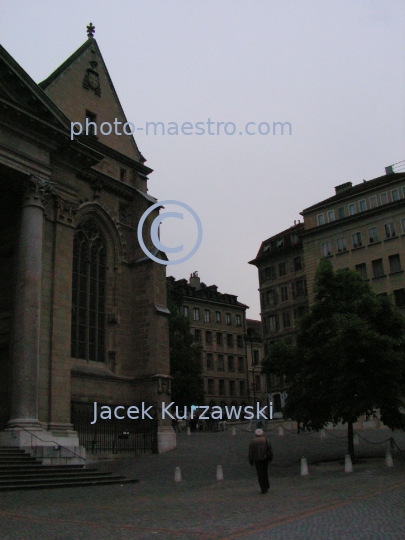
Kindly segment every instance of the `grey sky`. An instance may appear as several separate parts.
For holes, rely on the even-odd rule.
[[[168,1],[43,1],[1,0],[0,5],[0,42],[36,82],[43,80],[86,40],[86,26],[91,20],[96,27],[96,38],[128,119],[139,127],[149,121],[174,122],[232,122],[238,127],[235,135],[147,135],[141,131],[135,134],[138,146],[154,170],[149,183],[150,193],[159,199],[177,199],[190,205],[200,216],[204,229],[203,243],[196,255],[185,263],[168,268],[168,274],[182,279],[197,269],[206,285],[216,283],[220,291],[235,294],[252,308],[247,312],[250,318],[260,317],[257,270],[246,263],[255,257],[262,240],[292,225],[302,209],[334,194],[334,186],[349,181],[356,183],[382,175],[386,166],[405,159],[404,136],[405,3],[393,0],[247,1],[232,0]],[[279,122],[291,122],[293,135],[239,135],[247,122]],[[165,233],[167,237],[179,228],[175,225]],[[183,230],[185,244],[191,240]],[[173,246],[181,243],[176,236]]]

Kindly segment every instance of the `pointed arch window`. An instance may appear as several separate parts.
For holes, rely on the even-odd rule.
[[[71,343],[71,356],[75,358],[105,362],[105,335],[106,271],[106,246],[99,228],[94,220],[88,219],[80,225],[74,235],[73,256],[72,307]]]

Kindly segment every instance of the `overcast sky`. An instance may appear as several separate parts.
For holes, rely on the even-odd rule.
[[[86,40],[86,25],[91,21],[96,26],[95,36],[128,120],[141,127],[150,122],[205,123],[205,135],[146,135],[145,130],[135,134],[136,142],[153,170],[148,191],[159,200],[176,199],[193,207],[203,223],[203,242],[197,253],[187,262],[168,268],[167,274],[181,279],[197,269],[204,283],[217,285],[220,291],[238,295],[239,300],[249,305],[248,318],[260,318],[257,269],[246,262],[254,258],[263,240],[293,225],[301,210],[334,194],[334,186],[349,181],[355,184],[384,174],[384,167],[405,159],[404,136],[405,2],[398,0],[275,0],[202,0],[198,1],[174,0],[81,1],[0,0],[0,32],[2,45],[37,83],[44,79]],[[193,227],[185,231],[162,224],[162,236],[168,245],[188,244]],[[273,122],[290,122],[293,132],[273,135]],[[233,134],[217,133],[217,122],[229,123],[226,129]],[[208,134],[207,119],[215,123],[209,128],[215,135]],[[248,130],[257,134],[248,136],[244,128],[249,121]]]

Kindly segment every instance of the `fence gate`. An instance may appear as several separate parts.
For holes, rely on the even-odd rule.
[[[93,405],[80,403],[72,403],[71,408],[71,421],[74,428],[78,433],[80,445],[85,447],[87,452],[94,454],[109,453],[130,453],[134,454],[153,453],[158,453],[157,442],[157,433],[158,423],[157,419],[133,420],[126,419],[122,420],[115,419],[107,420],[103,420],[99,418],[95,424],[90,424],[94,420],[93,409]],[[108,406],[113,409],[114,405],[109,404]],[[103,404],[98,405],[99,410]]]

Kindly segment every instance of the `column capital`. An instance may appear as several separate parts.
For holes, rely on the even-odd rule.
[[[56,212],[56,220],[67,225],[74,226],[75,222],[75,217],[77,213],[79,207],[79,203],[75,201],[69,201],[64,199],[58,195],[55,194],[54,196]]]
[[[30,175],[23,183],[23,206],[37,206],[43,209],[43,207],[45,200],[51,193],[51,189],[54,183],[37,177],[34,175]]]

